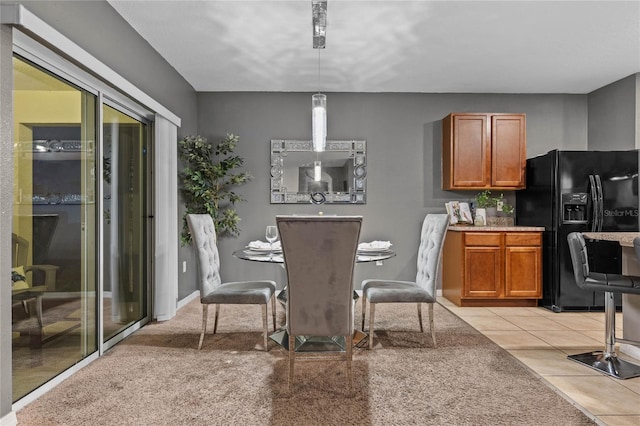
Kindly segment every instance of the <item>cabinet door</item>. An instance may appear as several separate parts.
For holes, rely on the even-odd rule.
[[[497,298],[501,296],[503,284],[503,271],[501,259],[501,247],[465,247],[465,264],[464,297],[490,298]]]
[[[502,114],[500,115],[493,115],[491,119],[491,147],[492,151],[491,170],[491,187],[500,187],[525,188],[526,153],[526,129],[525,116],[521,114],[510,115]]]
[[[443,139],[444,143],[443,150],[443,189],[450,189],[456,188],[460,189],[487,187],[490,183],[490,174],[491,170],[490,163],[491,157],[488,114],[453,114],[443,121]]]
[[[520,247],[511,247],[507,246],[505,249],[505,297],[537,298],[541,298],[541,266],[542,252],[541,247],[526,246]]]

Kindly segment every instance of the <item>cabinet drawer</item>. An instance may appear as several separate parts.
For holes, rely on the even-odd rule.
[[[465,235],[465,246],[500,246],[501,242],[501,237],[500,233],[494,233],[484,232],[480,233],[466,232]]]
[[[505,246],[541,246],[541,233],[533,233],[519,232],[517,233],[506,233],[505,238]]]

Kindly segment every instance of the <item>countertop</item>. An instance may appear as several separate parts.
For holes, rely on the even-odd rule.
[[[601,240],[615,241],[619,242],[621,246],[626,247],[633,247],[633,239],[640,236],[640,232],[584,232],[583,235],[584,237],[592,239]]]
[[[470,231],[475,232],[541,232],[545,230],[545,227],[523,226],[466,226],[462,225],[458,226],[449,226],[448,229],[449,231],[462,232],[466,232]]]

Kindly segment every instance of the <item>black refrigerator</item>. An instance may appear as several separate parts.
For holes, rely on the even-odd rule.
[[[604,309],[604,293],[581,290],[575,283],[567,239],[568,234],[575,231],[584,232],[637,232],[639,228],[638,204],[638,150],[622,151],[569,151],[553,150],[545,154],[527,160],[526,189],[516,192],[516,223],[523,226],[544,226],[543,241],[543,298],[539,304],[554,311],[598,311]],[[593,271],[608,273],[621,273],[621,246],[616,242],[586,240],[590,266]],[[622,303],[619,297],[615,303],[619,309]]]

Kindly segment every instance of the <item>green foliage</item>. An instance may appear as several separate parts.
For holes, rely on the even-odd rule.
[[[508,215],[509,215],[513,214],[515,209],[514,208],[511,204],[504,202],[502,206],[502,212]]]
[[[233,191],[233,187],[244,184],[253,178],[250,173],[235,171],[243,165],[244,159],[233,153],[239,141],[238,135],[228,134],[215,146],[202,136],[188,136],[179,141],[179,155],[185,166],[183,172],[179,173],[181,184],[180,192],[185,203],[186,210],[183,220],[183,226],[181,236],[182,245],[189,245],[191,240],[186,219],[186,214],[210,214],[214,220],[218,237],[227,236],[238,236],[240,231],[238,224],[241,220],[234,208],[235,203],[245,200]]]
[[[508,215],[512,214],[514,211],[514,206],[513,206],[505,201],[504,194],[502,193],[497,197],[492,196],[490,190],[485,190],[477,194],[476,199],[478,208],[486,208],[497,207],[500,202],[502,203],[501,210],[504,213]]]
[[[476,207],[481,208],[489,208],[497,206],[498,201],[502,199],[502,193],[500,197],[495,197],[491,196],[491,191],[485,190],[479,193],[478,193],[476,197],[477,205]]]

